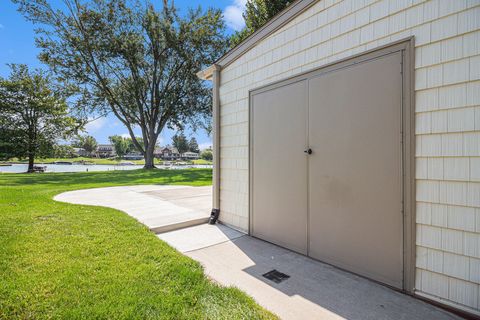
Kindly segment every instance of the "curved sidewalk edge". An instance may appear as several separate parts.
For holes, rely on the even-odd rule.
[[[203,187],[181,186],[159,185],[138,185],[87,189],[65,192],[55,196],[53,200],[67,203],[108,207],[123,211],[148,227],[152,232],[159,233],[175,230],[205,223],[208,221],[212,202],[212,186]]]

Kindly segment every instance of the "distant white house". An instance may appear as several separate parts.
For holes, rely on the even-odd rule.
[[[155,158],[160,159],[162,154],[162,148],[160,146],[156,146],[154,150],[154,156]]]
[[[115,150],[113,145],[109,144],[100,144],[97,146],[96,155],[97,157],[101,158],[105,158],[114,157],[116,154]]]
[[[89,153],[83,148],[73,148],[75,155],[79,157],[84,157],[89,155]]]
[[[158,157],[164,160],[176,160],[180,158],[180,155],[177,148],[168,145],[161,149],[161,150]]]
[[[184,160],[194,160],[199,159],[199,154],[194,152],[186,152],[182,154],[181,157]]]
[[[129,160],[140,160],[144,159],[144,156],[139,152],[131,152],[122,157],[124,158],[122,159]]]

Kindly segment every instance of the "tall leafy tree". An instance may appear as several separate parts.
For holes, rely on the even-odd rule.
[[[71,116],[66,102],[66,96],[45,72],[41,70],[30,71],[26,65],[10,65],[11,73],[8,79],[0,78],[0,156],[4,158],[18,157],[23,158],[28,157],[28,172],[33,172],[35,157],[48,156],[52,154],[57,140],[69,138],[83,125],[82,121]]]
[[[189,142],[189,151],[193,152],[198,153],[200,152],[199,147],[197,141],[195,137],[192,137]]]
[[[55,158],[72,158],[76,156],[76,155],[72,146],[68,145],[64,145],[58,144],[54,146],[51,156]]]
[[[210,9],[204,12],[200,9],[190,10],[182,17],[173,5],[164,0],[162,8],[158,11],[150,1],[106,0],[65,0],[55,8],[48,0],[13,0],[27,19],[38,25],[36,42],[41,49],[40,59],[51,67],[58,77],[76,86],[84,101],[88,101],[96,113],[112,112],[126,127],[136,148],[145,156],[145,168],[154,168],[153,153],[158,137],[165,126],[172,128],[182,128],[187,124],[195,128],[208,125],[211,113],[211,102],[210,87],[196,77],[196,72],[213,63],[225,50],[224,24],[220,10]],[[142,142],[137,139],[132,131],[135,126],[141,129]]]
[[[85,150],[85,151],[91,155],[93,153],[97,150],[97,148],[98,144],[96,140],[93,136],[88,135],[83,138],[82,146]]]
[[[74,142],[74,146],[79,148],[83,148],[87,153],[91,155],[96,151],[98,144],[96,140],[93,136],[87,135],[85,136],[78,136],[76,141]]]
[[[175,148],[177,148],[178,152],[181,154],[185,153],[185,152],[189,151],[189,145],[188,141],[186,137],[183,133],[176,133],[172,138],[172,143]]]
[[[213,153],[211,149],[207,149],[203,151],[202,151],[200,155],[201,158],[205,160],[211,161],[213,158]]]
[[[245,22],[245,27],[241,30],[236,32],[231,36],[230,41],[231,47],[234,47],[240,43],[257,30],[265,24],[278,13],[288,6],[288,5],[294,1],[290,0],[248,0],[246,4],[246,9],[243,15]]]
[[[113,146],[118,157],[122,157],[132,150],[130,150],[131,146],[131,139],[122,137],[123,136],[115,135],[114,136],[110,136],[109,139]]]

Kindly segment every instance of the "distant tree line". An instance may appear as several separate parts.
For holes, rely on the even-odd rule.
[[[135,144],[131,138],[118,135],[114,135],[109,137],[109,140],[113,146],[118,157],[122,157],[129,153],[136,152],[142,152],[135,145]],[[137,137],[138,142],[139,141],[143,141],[141,137]]]
[[[186,152],[191,152],[200,153],[199,147],[196,139],[193,137],[189,140],[187,140],[187,137],[183,134],[185,133],[176,133],[172,138],[172,145],[177,149],[180,154],[182,154]]]
[[[58,147],[58,151],[54,153],[56,157],[69,157],[69,155],[75,156],[73,147],[84,149],[89,155],[93,155],[97,149],[98,144],[95,138],[89,135],[78,135],[73,141],[71,146],[63,145]],[[119,135],[109,136],[109,140],[114,149],[117,156],[121,158],[130,153],[136,152],[140,152],[133,142],[131,138]],[[172,145],[177,148],[179,153],[191,152],[200,153],[198,142],[194,136],[189,141],[184,133],[177,133],[172,138]],[[207,150],[206,156],[206,160],[211,160]],[[137,137],[137,140],[142,141],[142,137]]]

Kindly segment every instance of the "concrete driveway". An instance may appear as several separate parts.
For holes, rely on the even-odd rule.
[[[128,214],[147,226],[155,233],[164,232],[207,222],[209,217],[212,204],[212,186],[201,187],[179,186],[145,185],[86,189],[62,193],[54,197],[54,200],[64,202],[78,204],[104,206],[120,210]]]
[[[422,301],[400,293],[374,282],[258,239],[249,236],[222,225],[200,225],[157,235],[158,237],[202,264],[209,277],[223,285],[237,287],[249,294],[260,304],[284,319],[362,319],[423,320],[432,319],[439,320],[460,318]],[[279,283],[266,279],[263,275],[274,269],[291,277]]]

